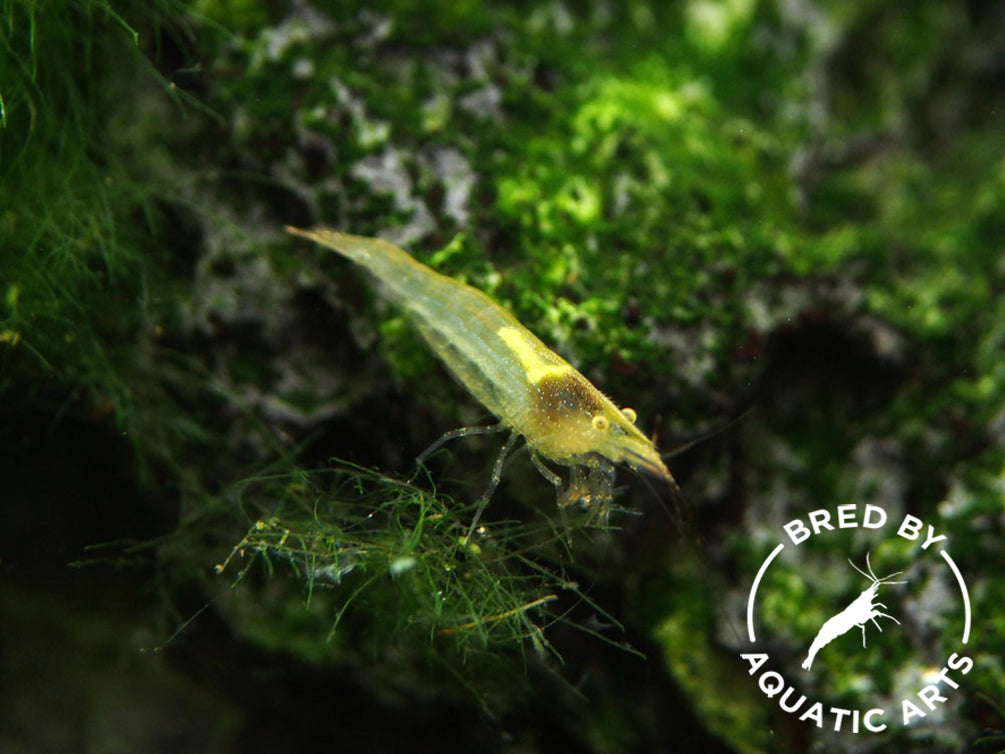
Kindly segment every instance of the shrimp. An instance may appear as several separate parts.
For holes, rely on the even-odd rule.
[[[525,439],[536,467],[558,489],[558,506],[598,504],[605,513],[611,501],[614,464],[622,463],[677,485],[651,440],[635,426],[636,416],[634,409],[618,407],[564,359],[552,351],[511,314],[479,290],[438,273],[387,241],[345,234],[327,228],[301,229],[287,227],[288,232],[328,247],[367,269],[382,285],[388,298],[405,310],[421,336],[457,380],[499,420],[498,426],[459,429],[448,433],[419,457],[420,461],[447,440],[470,434],[509,430],[511,434],[495,464],[491,485],[482,498],[471,531],[500,478],[503,461],[518,437]],[[542,463],[541,458],[572,469],[570,486],[563,489],[561,478]]]
[[[892,616],[877,609],[886,605],[880,602],[874,602],[879,586],[886,584],[905,584],[907,581],[888,581],[903,572],[895,572],[878,579],[872,571],[868,552],[866,557],[868,574],[849,561],[853,568],[864,576],[872,580],[872,584],[857,597],[843,610],[826,621],[818,632],[812,642],[806,658],[802,664],[802,669],[809,670],[818,652],[825,646],[857,625],[861,628],[864,648],[866,645],[865,624],[870,621],[882,632],[876,618],[881,617],[889,618],[899,625],[899,621]]]

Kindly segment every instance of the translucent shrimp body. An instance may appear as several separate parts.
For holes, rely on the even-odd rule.
[[[422,264],[401,249],[383,240],[349,235],[322,228],[307,230],[287,228],[290,233],[307,238],[334,250],[370,271],[381,283],[388,298],[404,309],[431,349],[441,359],[458,381],[508,428],[525,439],[533,454],[562,466],[584,466],[595,472],[586,476],[604,478],[603,467],[623,462],[635,469],[672,481],[672,477],[652,442],[634,425],[635,413],[631,408],[620,409],[563,358],[548,348],[508,312],[481,291],[443,275]],[[609,497],[610,490],[594,490]]]

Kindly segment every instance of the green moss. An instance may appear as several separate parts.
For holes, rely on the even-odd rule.
[[[558,566],[596,576],[582,549],[556,549],[554,529],[499,526],[481,554],[460,547],[456,537],[469,513],[440,494],[345,469],[297,488],[297,462],[281,450],[330,433],[368,464],[400,467],[472,404],[363,276],[330,258],[293,249],[280,226],[323,221],[356,233],[390,235],[425,262],[487,291],[661,436],[663,446],[716,422],[750,401],[762,407],[737,427],[735,445],[712,462],[703,448],[677,464],[722,546],[723,569],[747,576],[757,570],[766,520],[882,495],[950,528],[981,615],[1000,602],[1001,580],[981,571],[1001,548],[991,535],[1001,510],[1001,415],[1005,392],[1002,242],[1005,168],[994,89],[960,62],[958,48],[977,50],[966,66],[1001,58],[1000,43],[979,10],[926,1],[907,8],[826,4],[807,15],[772,3],[622,3],[594,11],[541,2],[510,8],[465,2],[338,3],[322,11],[298,3],[196,2],[191,17],[176,3],[0,1],[0,178],[15,200],[1,210],[0,397],[114,422],[185,496],[182,533],[161,555],[176,572],[196,573],[247,532],[240,583],[226,594],[231,622],[263,645],[316,662],[365,661],[403,640],[415,650],[408,662],[436,664],[446,674],[474,655],[517,668],[526,647],[545,647]],[[709,634],[705,601],[660,600],[644,621],[700,711],[724,730],[759,724],[686,678],[719,673],[705,651],[688,658],[689,638]],[[779,575],[766,611],[785,641],[804,640],[823,616],[796,580]],[[1002,627],[990,617],[975,651],[987,689],[1000,686]],[[507,467],[506,496],[551,498],[547,483]],[[248,520],[237,521],[217,492],[250,475]],[[605,709],[589,734],[616,749],[627,718]],[[860,684],[861,666],[831,678],[839,694]],[[625,579],[626,610],[652,598]],[[831,375],[812,363],[839,347]],[[828,593],[841,600],[855,591],[838,579]],[[337,574],[346,551],[353,563],[337,582],[318,574]],[[268,462],[280,463],[278,479],[260,480]],[[718,520],[741,521],[738,531],[720,532]]]
[[[289,10],[289,2],[275,3],[256,0],[199,0],[192,4],[192,10],[200,19],[211,20],[233,30],[254,29],[268,23],[274,23],[283,17]]]
[[[513,523],[494,524],[469,543],[465,535],[471,510],[450,499],[363,469],[337,464],[324,471],[282,473],[244,481],[226,493],[247,514],[263,513],[215,571],[236,576],[229,590],[220,595],[227,612],[246,635],[265,646],[317,663],[346,665],[362,657],[393,670],[409,664],[435,669],[432,676],[400,677],[393,685],[409,692],[428,694],[436,677],[436,694],[464,698],[473,691],[487,707],[509,708],[517,697],[504,702],[506,693],[524,694],[518,673],[514,674],[513,655],[528,652],[539,660],[553,652],[544,628],[557,622],[571,622],[569,599],[585,599],[578,587],[544,565],[569,532]]]
[[[191,422],[185,416],[169,427],[160,422],[168,398],[149,358],[168,316],[150,291],[163,272],[150,226],[159,215],[154,192],[132,174],[109,131],[121,103],[120,94],[149,92],[161,86],[140,45],[157,33],[157,21],[174,3],[133,4],[98,2],[3,3],[0,7],[0,60],[4,110],[0,134],[0,179],[12,200],[4,209],[2,264],[7,296],[0,312],[0,331],[5,332],[0,394],[66,411],[82,409],[113,422],[135,441],[141,455],[166,457],[177,450],[176,435],[190,433]]]
[[[653,614],[652,635],[661,645],[669,671],[683,689],[696,713],[715,735],[725,741],[737,752],[758,752],[771,750],[773,740],[770,717],[757,694],[756,687],[742,676],[742,665],[734,664],[734,659],[717,648],[709,633],[709,616],[715,613],[714,600],[697,569],[693,565],[680,569],[674,575],[653,582],[646,590],[648,605]],[[659,604],[669,602],[673,602],[659,609]]]

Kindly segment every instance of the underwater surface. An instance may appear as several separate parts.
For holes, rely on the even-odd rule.
[[[317,745],[385,751],[612,752],[997,752],[1005,746],[1005,128],[1005,11],[998,3],[923,1],[909,4],[801,2],[417,2],[0,0],[0,752],[265,752]],[[363,243],[379,260],[355,263],[286,230],[324,226],[395,245]]]

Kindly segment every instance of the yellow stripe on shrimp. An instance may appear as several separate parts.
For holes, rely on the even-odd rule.
[[[574,369],[569,364],[555,365],[552,360],[542,360],[537,354],[535,343],[531,340],[526,338],[523,332],[519,329],[511,327],[501,327],[497,334],[518,358],[529,381],[536,385],[548,379],[562,378]]]
[[[578,502],[606,506],[610,501],[614,464],[622,463],[672,482],[672,477],[652,442],[635,425],[635,412],[629,408],[620,409],[559,355],[553,352],[508,312],[477,289],[437,273],[387,241],[350,235],[324,228],[305,230],[289,227],[287,232],[315,241],[360,264],[378,279],[388,297],[402,307],[432,350],[463,386],[500,420],[500,425],[525,439],[536,462],[538,457],[572,468],[572,480],[559,494],[560,505]],[[558,487],[558,477],[538,463],[539,469]],[[496,482],[503,457],[496,462]]]

